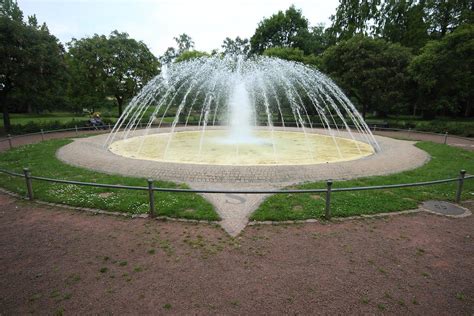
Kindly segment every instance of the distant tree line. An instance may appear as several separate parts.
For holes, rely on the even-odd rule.
[[[0,0],[0,98],[5,130],[10,128],[9,112],[36,112],[60,110],[80,112],[84,108],[92,109],[105,106],[115,106],[117,114],[121,114],[126,103],[152,78],[159,73],[162,65],[205,56],[227,54],[272,56],[303,63],[320,69],[336,81],[364,115],[371,113],[381,116],[404,114],[422,115],[429,119],[436,115],[472,117],[474,45],[474,1],[460,0],[340,0],[329,26],[318,24],[312,27],[302,12],[293,6],[262,19],[251,39],[226,37],[221,47],[210,52],[194,50],[195,43],[189,35],[181,34],[175,37],[176,47],[170,47],[157,59],[144,43],[131,38],[125,33],[114,31],[109,36],[101,35],[72,40],[64,46],[49,30],[45,23],[39,24],[35,16],[25,17],[15,0]]]

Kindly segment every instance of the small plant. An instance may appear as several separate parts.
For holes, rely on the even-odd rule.
[[[134,268],[134,272],[139,272],[143,271],[143,268],[139,266],[137,266]]]
[[[382,311],[384,311],[386,308],[384,304],[379,303],[377,306],[378,309]]]
[[[150,249],[149,251],[148,249],[148,254],[151,254],[152,255],[156,253],[155,249]]]
[[[163,308],[168,310],[172,308],[172,305],[168,303],[167,303],[163,305]]]
[[[122,261],[118,264],[121,266],[125,266],[129,263],[126,261]]]
[[[421,248],[417,248],[417,253],[416,251],[417,255],[419,255],[420,256],[425,254],[425,250]]]
[[[464,301],[466,298],[464,294],[460,292],[456,294],[456,298],[459,300]]]
[[[109,270],[108,269],[107,267],[103,267],[98,271],[101,273],[105,273]]]

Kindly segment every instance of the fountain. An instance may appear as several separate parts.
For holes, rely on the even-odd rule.
[[[201,57],[200,58],[170,65],[159,75],[149,82],[130,103],[106,140],[106,146],[115,154],[130,158],[164,162],[219,165],[290,165],[313,164],[347,161],[369,156],[381,148],[353,104],[331,80],[316,69],[302,64],[269,57],[255,57],[247,59],[241,56]],[[168,128],[167,132],[163,132],[164,127]]]
[[[247,190],[278,189],[295,183],[332,179],[346,179],[393,173],[421,166],[430,157],[411,143],[373,135],[352,103],[330,79],[314,68],[301,64],[268,57],[243,58],[236,56],[198,58],[171,65],[147,84],[137,96],[133,98],[112,130],[109,134],[77,139],[60,149],[57,154],[58,158],[73,165],[108,173],[185,183],[194,189]],[[252,212],[267,195],[257,194],[204,194],[213,205],[221,218],[220,225],[234,237],[245,227]]]

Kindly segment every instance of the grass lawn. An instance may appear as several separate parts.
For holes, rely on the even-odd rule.
[[[331,207],[332,215],[338,217],[344,217],[356,215],[398,211],[416,208],[420,202],[431,199],[440,200],[454,200],[457,183],[452,183],[410,188],[349,192],[334,192],[331,196]],[[420,168],[392,175],[362,178],[353,180],[335,182],[333,188],[343,187],[379,185],[417,182],[456,177],[461,169],[465,169],[470,174],[474,174],[474,153],[445,145],[428,142],[421,142],[416,145],[431,154],[431,161]],[[325,202],[325,194],[281,194],[271,196],[264,201],[251,217],[252,220],[262,221],[267,220],[300,220],[312,218],[322,218],[324,214]],[[474,199],[474,180],[467,180],[464,185],[463,199]],[[294,189],[326,188],[325,182],[320,181],[290,187]]]
[[[48,141],[36,144],[23,146],[0,154],[0,168],[21,172],[24,166],[30,168],[33,175],[62,179],[90,182],[136,186],[147,186],[145,179],[111,175],[88,170],[64,164],[55,157],[56,150],[72,141],[67,139]],[[76,206],[85,207],[136,214],[147,213],[148,209],[148,191],[140,191],[109,189],[60,184],[55,184],[39,181],[33,181],[34,194],[39,200]],[[156,214],[160,215],[193,219],[218,220],[219,218],[212,205],[199,195],[191,193],[174,193],[155,192]],[[0,173],[0,186],[22,195],[26,195],[25,180],[21,178],[8,176]],[[164,181],[155,181],[155,187],[174,187],[186,188],[186,186]]]
[[[67,165],[56,159],[55,154],[58,148],[67,144],[72,140],[64,139],[47,141],[37,144],[20,147],[0,154],[0,168],[22,172],[22,167],[28,167],[34,175],[79,181],[138,186],[147,186],[144,179],[105,174]],[[333,192],[332,197],[332,215],[337,217],[397,211],[416,208],[419,202],[431,199],[454,200],[457,182],[437,185],[411,188],[353,192]],[[33,181],[35,198],[46,201],[71,205],[138,214],[148,212],[148,199],[146,191],[117,190],[76,186]],[[430,154],[432,158],[429,163],[417,169],[387,176],[370,177],[346,181],[336,181],[332,187],[365,186],[416,182],[456,177],[462,168],[474,174],[474,153],[444,145],[427,142],[421,142],[416,145]],[[281,194],[271,196],[264,201],[251,217],[252,220],[298,220],[323,217],[325,204],[325,194]],[[157,214],[181,218],[217,220],[218,216],[211,205],[200,195],[189,193],[157,193],[155,197]],[[26,196],[24,179],[0,174],[0,186]],[[474,180],[467,180],[462,194],[464,199],[474,198]],[[290,187],[300,189],[325,188],[325,182],[321,181]],[[154,186],[167,187],[186,187],[169,182],[156,181]]]

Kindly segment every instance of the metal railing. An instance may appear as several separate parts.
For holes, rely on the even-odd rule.
[[[33,184],[33,180],[56,183],[68,184],[82,186],[87,186],[101,188],[119,189],[148,191],[149,205],[149,217],[155,217],[155,205],[154,192],[194,193],[229,194],[285,194],[292,193],[296,194],[309,193],[325,193],[326,197],[325,212],[325,218],[329,220],[331,217],[331,194],[335,192],[360,191],[386,189],[414,187],[433,185],[453,182],[457,182],[457,188],[455,198],[456,203],[460,203],[464,182],[465,180],[474,179],[474,175],[466,176],[466,170],[461,170],[458,177],[453,178],[411,183],[370,186],[354,187],[332,188],[333,180],[326,180],[326,188],[317,189],[257,190],[230,190],[208,189],[190,189],[170,188],[154,187],[152,179],[147,179],[147,186],[135,186],[117,185],[66,180],[36,176],[32,176],[31,171],[27,168],[23,168],[23,174],[3,169],[0,169],[0,173],[6,174],[15,177],[24,177],[26,186],[28,199],[34,200]]]

